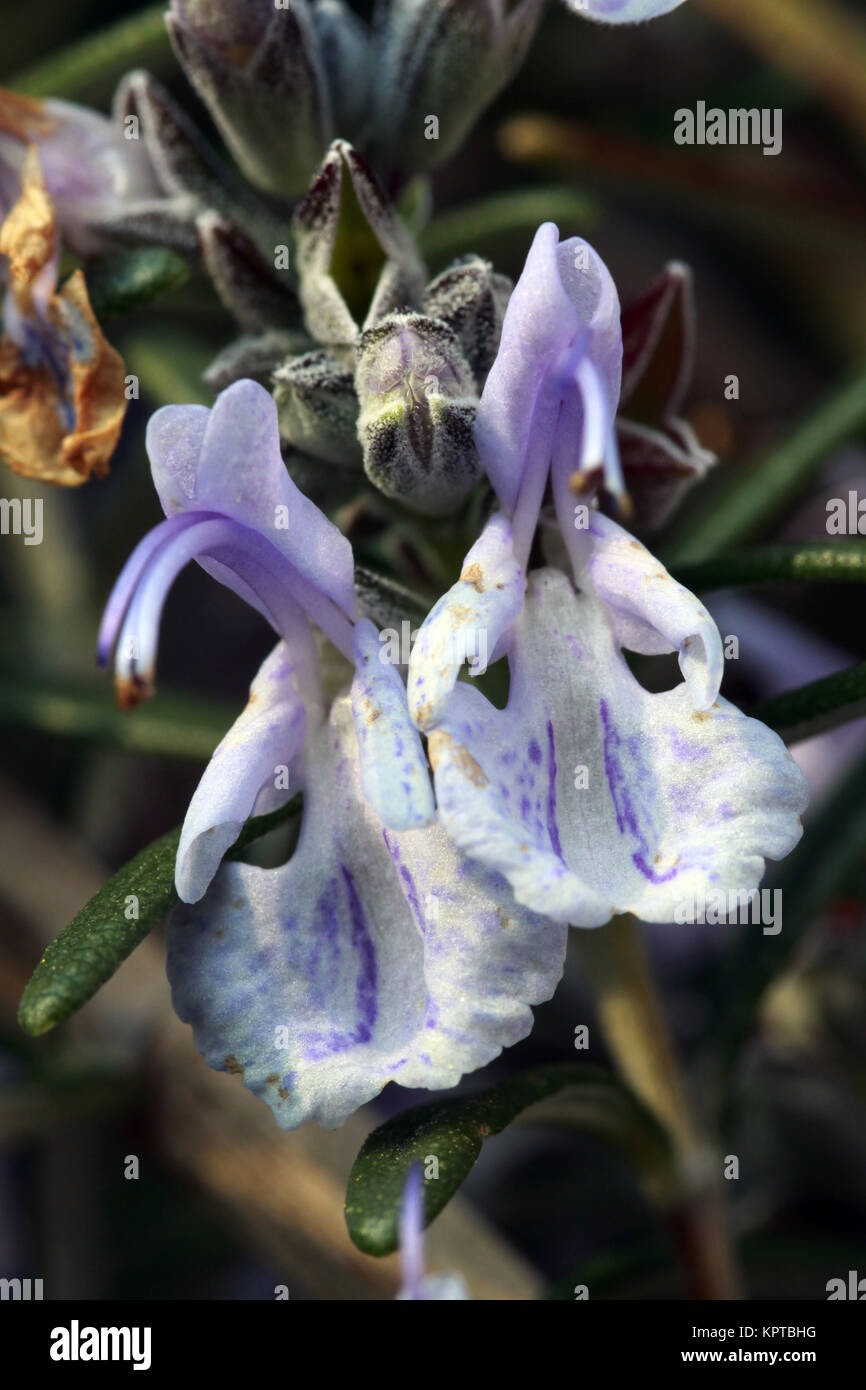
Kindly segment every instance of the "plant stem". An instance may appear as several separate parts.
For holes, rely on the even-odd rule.
[[[699,1300],[739,1298],[738,1282],[725,1226],[721,1194],[713,1169],[713,1158],[704,1140],[700,1137],[690,1111],[664,1016],[653,982],[636,921],[629,914],[614,918],[601,929],[577,932],[579,950],[590,978],[605,1041],[626,1083],[670,1133],[678,1158],[682,1188],[681,1197],[669,1213],[671,1228],[688,1277],[690,1296]]]

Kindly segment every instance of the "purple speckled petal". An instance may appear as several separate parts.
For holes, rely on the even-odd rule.
[[[223,514],[258,532],[281,551],[299,573],[351,618],[356,611],[352,546],[315,505],[300,492],[287,473],[281,454],[276,408],[268,391],[252,380],[240,380],[219,394],[211,411],[201,406],[166,406],[156,412],[148,423],[146,439],[154,481],[166,515],[197,510]]]
[[[429,743],[440,816],[458,846],[477,861],[506,875],[519,902],[559,921],[587,927],[599,926],[614,914],[629,911],[649,921],[674,921],[676,906],[695,893],[756,887],[763,875],[765,858],[781,859],[798,842],[806,783],[778,736],[720,698],[709,710],[697,710],[687,683],[655,696],[644,690],[628,670],[605,606],[590,590],[576,594],[564,573],[545,569],[531,575],[524,611],[511,632],[509,701],[505,710],[497,710],[476,690],[458,685]]]
[[[308,623],[298,609],[298,630],[293,636],[291,653],[281,641],[263,664],[251,686],[249,702],[216,749],[191,800],[182,829],[176,861],[175,883],[182,902],[197,902],[206,891],[227,849],[235,842],[245,820],[252,814],[264,814],[275,809],[294,794],[293,765],[303,745],[307,724],[308,705],[311,717],[321,719],[318,667],[315,646]]]
[[[303,821],[297,848],[289,863],[271,871],[244,864],[223,864],[202,903],[174,910],[167,930],[168,970],[176,1011],[193,1026],[196,1045],[213,1068],[242,1072],[245,1084],[270,1104],[279,1125],[289,1130],[309,1118],[334,1128],[391,1080],[410,1088],[446,1089],[531,1031],[531,1005],[549,997],[562,973],[566,929],[516,907],[500,878],[460,858],[441,826],[401,833],[387,832],[363,800],[359,783],[357,745],[349,698],[336,700],[330,720],[306,741]]]
[[[435,805],[427,760],[417,731],[412,725],[407,707],[406,690],[398,670],[389,661],[374,624],[363,618],[354,627],[356,673],[351,690],[351,702],[359,749],[361,786],[366,800],[389,830],[405,830],[422,827],[435,821]]]
[[[497,655],[498,644],[521,610],[525,587],[524,574],[513,553],[511,526],[504,514],[496,514],[486,525],[480,537],[465,558],[460,580],[436,603],[420,629],[410,658],[408,682],[409,709],[415,723],[422,731],[435,724],[465,662],[473,674],[480,674]]]
[[[566,5],[573,11],[587,19],[609,24],[634,23],[648,20],[668,14],[682,4],[684,0],[565,0]]]

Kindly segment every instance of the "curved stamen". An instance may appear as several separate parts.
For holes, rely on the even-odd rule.
[[[199,514],[194,523],[165,540],[164,535],[141,572],[128,606],[118,638],[115,659],[115,677],[119,703],[124,708],[128,708],[152,694],[161,614],[169,591],[181,570],[192,560],[207,551],[231,544],[235,530],[234,524],[224,519],[202,519]]]
[[[160,526],[146,538],[146,550],[138,555],[135,571],[123,576],[123,592],[112,596],[112,622],[115,626],[135,573],[137,580],[128,601],[117,642],[116,673],[119,702],[127,707],[152,693],[158,635],[162,610],[169,591],[180,571],[193,559],[211,559],[241,581],[249,597],[287,641],[295,629],[298,604],[348,659],[353,660],[352,627],[340,610],[297,572],[278,548],[252,530],[227,518],[205,513],[193,514],[194,520],[183,528],[176,528],[169,534]]]
[[[186,512],[171,517],[151,529],[137,545],[127,560],[113,587],[105,608],[100,627],[97,645],[97,661],[100,667],[104,667],[116,642],[120,628],[136,588],[147,566],[156,552],[180,531],[187,529],[201,520],[216,518],[216,513],[196,512]]]

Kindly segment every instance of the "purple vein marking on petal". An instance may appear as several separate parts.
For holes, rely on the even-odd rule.
[[[547,807],[547,830],[554,851],[560,860],[565,864],[556,818],[556,779],[557,767],[554,734],[552,723],[549,719],[547,725],[549,764],[549,773]],[[529,751],[532,757],[532,744]]]
[[[386,829],[383,829],[383,838],[391,856],[393,862],[400,870],[400,874],[405,886],[403,890],[417,922],[422,937],[427,938],[427,923],[422,911],[414,879],[407,867],[401,864],[400,850],[396,840],[391,837]],[[438,1020],[438,1009],[428,991],[425,1001],[425,1027],[434,1029]]]
[[[347,893],[351,923],[351,945],[360,962],[355,992],[358,1017],[357,1027],[350,1031],[343,1028],[317,1029],[302,1033],[298,1039],[305,1061],[317,1061],[370,1041],[378,1010],[377,991],[378,976],[374,944],[368,932],[362,907],[350,872],[341,864],[341,872]],[[332,965],[335,970],[341,954],[339,938],[341,923],[338,901],[338,880],[331,878],[316,907],[317,932],[314,947],[308,961],[311,1000],[322,1010],[329,1001],[330,976],[323,975],[321,958],[323,949],[329,950],[333,958]]]
[[[414,879],[409,869],[400,862],[400,852],[396,841],[392,841],[387,830],[383,829],[383,838],[394,864],[399,870],[400,876],[404,885],[404,893],[412,911],[422,935],[426,935],[426,922],[422,912]]]
[[[622,745],[621,737],[612,725],[607,699],[601,698],[599,708],[604,733],[603,750],[606,775],[617,818],[618,828],[621,834],[628,831],[638,843],[638,849],[631,855],[632,861],[644,877],[655,885],[672,880],[680,872],[676,864],[663,874],[658,874],[648,861],[649,845],[640,828],[632,803],[625,774],[616,752]]]
[[[359,1042],[369,1042],[378,1012],[377,988],[378,976],[375,947],[368,930],[362,906],[355,887],[352,874],[345,866],[341,866],[341,871],[346,888],[352,925],[352,944],[360,959],[360,967],[356,987],[356,996],[359,1018],[358,1026],[355,1031],[355,1040]]]

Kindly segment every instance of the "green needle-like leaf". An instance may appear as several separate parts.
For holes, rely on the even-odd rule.
[[[718,475],[718,483],[704,486],[698,504],[687,513],[666,550],[665,561],[671,569],[701,560],[749,540],[789,506],[832,450],[866,432],[866,365],[809,415],[775,450],[750,464]]]
[[[18,1021],[25,1032],[38,1037],[73,1015],[114,973],[135,948],[179,901],[174,886],[175,861],[180,833],[179,826],[152,843],[121,868],[87,904],[44,953],[24,991],[19,1008]],[[270,814],[249,819],[226,859],[237,859],[251,843],[288,819],[298,808],[301,799],[296,796],[285,806]]]
[[[724,555],[676,567],[674,577],[687,588],[698,591],[763,583],[802,582],[866,583],[866,540],[842,541],[835,541],[769,546],[733,555]]]
[[[37,98],[55,97],[94,102],[108,97],[119,78],[131,67],[161,67],[170,50],[165,22],[166,4],[160,3],[116,22],[49,56],[38,64],[17,75],[9,84],[18,91]]]
[[[157,247],[141,247],[125,253],[105,257],[90,262],[87,267],[87,283],[91,304],[98,319],[103,322],[120,317],[146,306],[184,283],[189,277],[189,267],[182,257],[167,248]]]
[[[866,662],[761,702],[746,712],[769,725],[788,743],[797,742],[836,727],[866,714]]]
[[[443,213],[421,232],[420,241],[422,253],[434,268],[439,268],[458,256],[464,255],[469,247],[481,254],[493,256],[503,243],[521,236],[527,249],[532,235],[541,222],[552,220],[565,227],[582,232],[598,221],[599,209],[596,199],[560,185],[551,188],[535,187],[491,196]]]
[[[345,1216],[354,1245],[369,1254],[382,1257],[397,1249],[399,1211],[407,1175],[412,1164],[436,1157],[439,1177],[424,1182],[424,1225],[429,1225],[453,1196],[472,1169],[485,1139],[504,1130],[524,1109],[569,1089],[567,1123],[617,1146],[641,1170],[656,1177],[671,1167],[670,1143],[655,1120],[623,1086],[601,1068],[572,1064],[537,1067],[470,1096],[436,1101],[404,1112],[377,1128],[365,1141],[349,1175]]]

